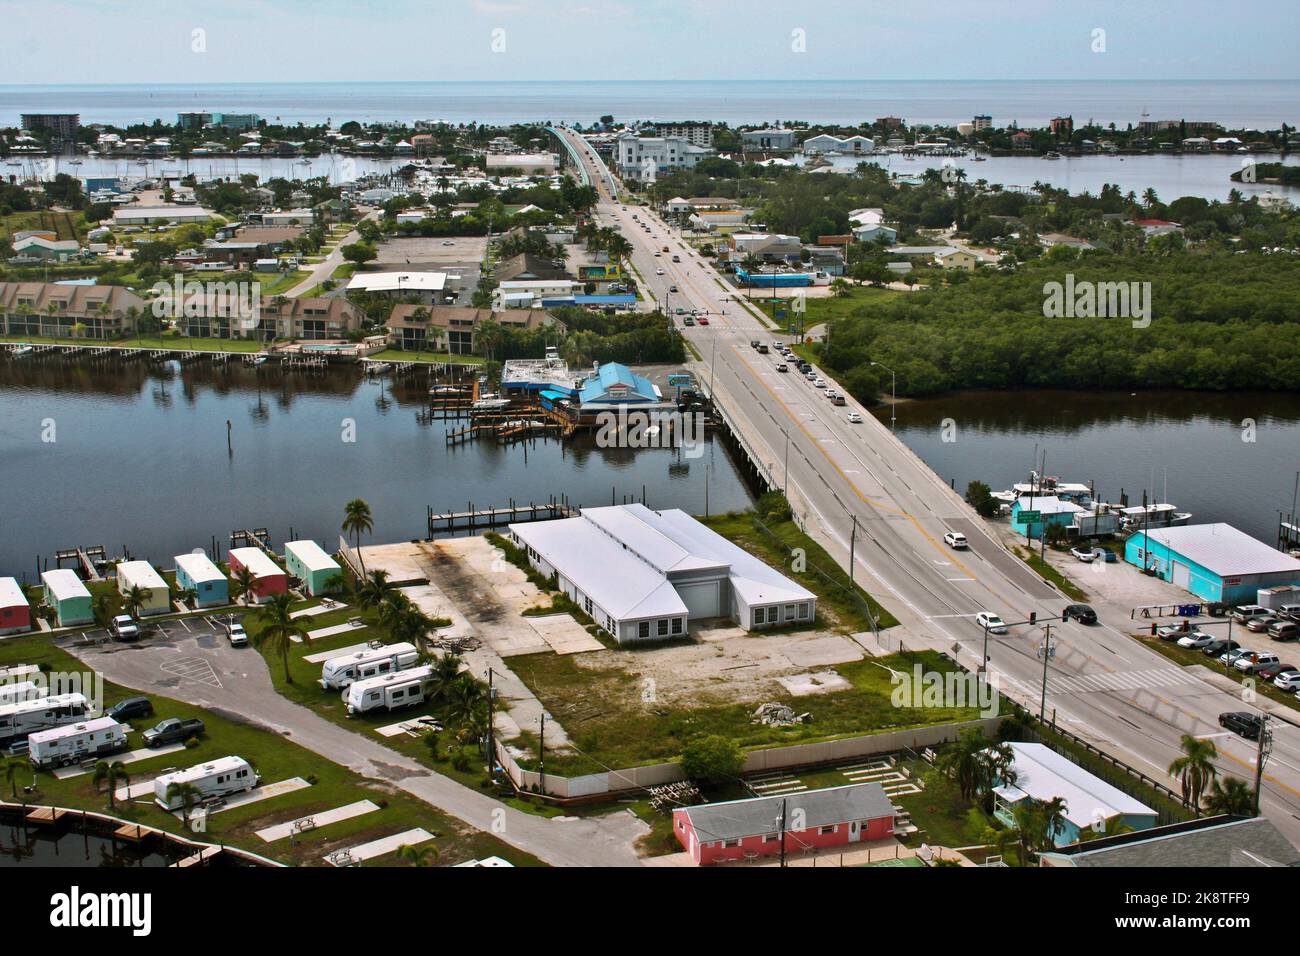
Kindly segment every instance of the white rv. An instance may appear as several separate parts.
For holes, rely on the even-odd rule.
[[[28,737],[30,762],[38,768],[45,769],[63,766],[124,750],[127,745],[127,737],[120,723],[110,717],[102,717],[88,721],[33,733]]]
[[[379,709],[392,710],[421,703],[430,689],[433,668],[428,665],[354,682],[342,695],[349,716]]]
[[[172,783],[186,783],[196,788],[200,802],[207,800],[253,789],[260,781],[259,776],[247,761],[237,756],[228,756],[183,770],[162,775],[154,780],[155,802],[165,810],[170,811],[180,809],[183,801],[177,793],[169,797],[167,791]]]
[[[87,698],[79,693],[49,696],[41,699],[26,701],[0,706],[0,742],[5,742],[18,738],[25,738],[31,733],[80,721],[87,716]]]
[[[397,643],[389,645],[374,644],[362,651],[324,661],[321,678],[318,682],[323,690],[346,689],[354,682],[414,667],[419,661],[419,655],[415,646],[409,643]]]
[[[48,696],[48,689],[31,681],[22,681],[11,683],[0,683],[0,705],[6,705],[26,701],[37,700]]]

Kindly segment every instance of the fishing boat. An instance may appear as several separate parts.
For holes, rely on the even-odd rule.
[[[440,385],[429,388],[428,392],[431,396],[444,397],[454,397],[466,395],[467,390],[461,387],[452,385]]]
[[[385,374],[390,371],[392,367],[389,363],[383,362],[366,363],[366,374],[373,376]]]
[[[987,161],[987,157],[979,154],[974,154],[971,158],[973,162],[982,162]]]
[[[1045,154],[1043,158],[1047,160],[1057,160],[1061,159],[1061,153],[1054,151],[1050,151]]]
[[[512,403],[510,399],[491,396],[478,399],[471,405],[471,410],[477,412],[485,412],[502,411],[509,407]]]
[[[28,344],[21,344],[11,349],[10,354],[15,358],[19,358],[34,353],[34,347]]]
[[[68,165],[78,166],[83,164],[82,160],[74,158],[68,161]]]
[[[1189,513],[1177,511],[1173,504],[1165,503],[1155,503],[1148,505],[1140,505],[1119,509],[1121,530],[1127,532],[1135,532],[1150,529],[1184,526],[1188,524],[1193,515]]]

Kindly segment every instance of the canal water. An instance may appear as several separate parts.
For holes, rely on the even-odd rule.
[[[902,403],[897,408],[898,435],[945,480],[952,479],[963,493],[969,480],[984,480],[996,492],[1026,479],[1036,457],[1046,452],[1046,472],[1068,481],[1093,483],[1101,500],[1118,501],[1122,490],[1133,504],[1140,504],[1144,488],[1194,514],[1191,523],[1227,522],[1271,545],[1277,541],[1278,512],[1290,513],[1300,461],[1300,395],[1272,393],[1143,392],[1137,393],[1050,391],[1025,392],[966,392]],[[876,416],[888,424],[888,406],[875,409]]]
[[[566,496],[572,504],[591,506],[642,498],[652,507],[676,507],[698,514],[710,512],[747,508],[752,498],[721,441],[710,439],[693,460],[680,449],[613,449],[596,447],[592,437],[502,446],[483,440],[448,449],[444,435],[467,423],[431,420],[423,414],[427,387],[364,379],[354,366],[310,374],[266,366],[255,370],[236,360],[224,371],[208,365],[30,358],[0,362],[0,573],[34,581],[38,554],[53,564],[54,551],[96,545],[171,567],[173,556],[218,542],[224,554],[232,530],[265,526],[277,548],[292,534],[336,546],[346,501],[364,497],[374,513],[373,543],[425,537],[427,506],[441,512]]]

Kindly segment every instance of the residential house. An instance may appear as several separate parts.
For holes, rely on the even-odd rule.
[[[182,591],[194,592],[193,603],[196,608],[226,606],[229,602],[229,590],[227,576],[205,555],[202,551],[174,556],[176,587]]]
[[[934,258],[937,265],[945,269],[958,269],[966,271],[973,271],[986,261],[983,257],[968,249],[954,247],[945,249],[935,254]]]
[[[20,633],[30,630],[32,626],[31,608],[22,588],[14,577],[0,577],[0,635],[6,635]]]
[[[1132,871],[1155,872],[1170,868],[1283,867],[1294,868],[1300,864],[1300,852],[1266,816],[1245,818],[1226,815],[1217,815],[1111,836],[1059,848],[1039,855],[1039,866],[1091,868],[1122,867]]]
[[[553,325],[562,331],[563,327],[548,311],[541,309],[512,310],[507,312],[496,312],[486,309],[402,304],[394,307],[387,321],[390,342],[406,351],[424,350],[454,354],[474,354],[476,345],[475,332],[482,323],[489,320],[507,328],[530,329]]]
[[[6,335],[69,338],[75,336],[101,340],[117,338],[134,331],[131,314],[142,314],[147,307],[145,300],[121,286],[65,285],[53,283],[0,283],[0,327]]]

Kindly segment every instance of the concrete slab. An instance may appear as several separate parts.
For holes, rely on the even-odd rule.
[[[564,655],[603,650],[604,646],[570,615],[566,613],[524,618],[557,655]]]
[[[185,749],[183,742],[160,747],[155,749],[146,748],[108,757],[108,762],[120,762],[127,764],[157,756],[168,754]],[[62,780],[78,777],[91,773],[93,769],[84,769],[78,766],[59,768],[52,773],[56,779]]]
[[[152,795],[154,791],[154,781],[161,773],[146,781],[140,781],[132,783],[127,787],[119,787],[115,792],[115,800],[134,800],[147,795]],[[168,770],[164,772],[172,772]]]
[[[861,660],[864,656],[861,647],[847,638],[836,635],[829,635],[793,641],[781,647],[781,652],[795,667],[822,667]]]
[[[311,785],[304,779],[295,777],[274,783],[260,786],[248,791],[227,797],[224,804],[208,812],[213,814],[223,812],[230,809],[268,799],[307,788]],[[172,814],[178,819],[182,818],[182,812],[178,811]]]
[[[417,846],[434,838],[432,834],[422,828],[416,828],[330,854],[323,859],[335,866],[344,866],[362,862],[394,852],[401,846]]]
[[[441,724],[431,715],[408,718],[400,722],[375,729],[376,733],[384,737],[394,737],[404,733],[412,735],[418,735],[429,729],[434,728],[441,729]]]
[[[335,658],[357,653],[369,649],[369,643],[362,643],[320,652],[303,656],[304,661],[312,663],[322,663]]]
[[[362,622],[349,622],[323,628],[313,631],[308,631],[307,635],[309,639],[314,640],[322,639],[353,631],[365,629],[367,625]],[[291,639],[295,642],[302,643],[301,638],[295,636]]]
[[[367,572],[381,570],[388,572],[390,581],[400,584],[407,583],[422,583],[428,579],[419,545],[408,542],[364,546],[359,550]]]
[[[852,684],[834,671],[821,671],[819,672],[780,676],[775,679],[793,696],[805,696],[852,689]]]
[[[378,805],[368,800],[364,800],[256,831],[256,835],[267,843],[288,837],[296,832],[308,832],[330,824],[361,816],[380,809]]]
[[[320,615],[343,609],[349,606],[346,603],[335,601],[331,599],[323,599],[321,603],[318,605],[292,612],[290,617],[295,619]]]
[[[747,632],[742,628],[736,625],[729,625],[721,624],[714,626],[701,627],[697,629],[692,628],[689,634],[699,640],[707,642],[718,642],[746,637]]]

